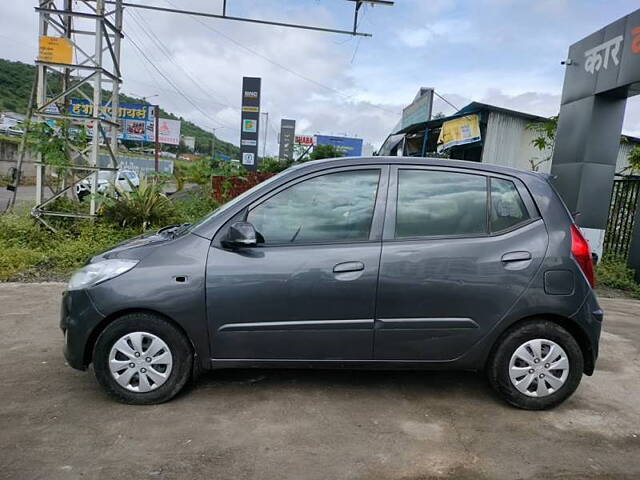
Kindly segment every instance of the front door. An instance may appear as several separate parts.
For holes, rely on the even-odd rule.
[[[522,294],[543,260],[548,242],[545,226],[523,184],[516,179],[502,176],[488,176],[473,170],[411,167],[393,167],[391,173],[380,272],[380,279],[375,327],[375,358],[389,360],[425,360],[436,361],[453,360],[466,352],[468,348],[490,331]]]
[[[337,169],[309,175],[268,194],[249,207],[245,216],[247,221],[253,224],[261,242],[258,247],[233,250],[212,246],[208,259],[206,284],[208,317],[212,355],[214,359],[315,360],[372,359],[375,296],[381,247],[382,221],[388,172],[386,167],[372,166]]]

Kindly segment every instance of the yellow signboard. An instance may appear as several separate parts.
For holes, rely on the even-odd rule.
[[[43,62],[57,63],[62,64],[72,64],[73,58],[73,47],[70,41],[64,37],[40,36],[39,39],[39,54],[38,59]]]
[[[454,146],[476,142],[481,140],[481,136],[479,124],[479,118],[477,114],[473,114],[443,122],[438,140],[438,144],[437,148],[438,152],[446,150]]]

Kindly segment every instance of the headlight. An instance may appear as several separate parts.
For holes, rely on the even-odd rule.
[[[139,260],[123,259],[111,259],[89,264],[76,271],[72,276],[68,285],[68,290],[77,290],[98,284],[122,274],[130,270],[138,264]]]

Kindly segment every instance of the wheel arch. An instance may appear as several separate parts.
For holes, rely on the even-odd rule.
[[[591,375],[595,369],[593,350],[587,334],[574,319],[555,314],[545,313],[526,316],[510,324],[502,330],[493,342],[486,358],[485,363],[489,362],[502,339],[512,331],[527,322],[538,320],[545,320],[550,321],[560,326],[569,332],[578,344],[583,355],[584,367],[583,373],[587,375]]]
[[[192,340],[182,326],[177,322],[165,314],[152,309],[142,308],[129,308],[112,313],[99,322],[91,332],[85,345],[83,357],[83,361],[85,365],[91,364],[93,360],[93,351],[98,338],[108,325],[120,318],[129,314],[142,313],[152,315],[161,318],[169,323],[181,332],[188,341],[194,356],[194,370],[199,363],[197,360],[197,351]]]

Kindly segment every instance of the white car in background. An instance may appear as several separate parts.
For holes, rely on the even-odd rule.
[[[123,169],[116,172],[103,170],[98,172],[98,176],[97,193],[104,193],[110,184],[114,184],[118,188],[125,191],[131,191],[131,187],[137,188],[140,184],[140,180],[138,174],[133,170],[127,170]],[[80,200],[91,193],[91,177],[89,177],[76,184],[76,194]]]

